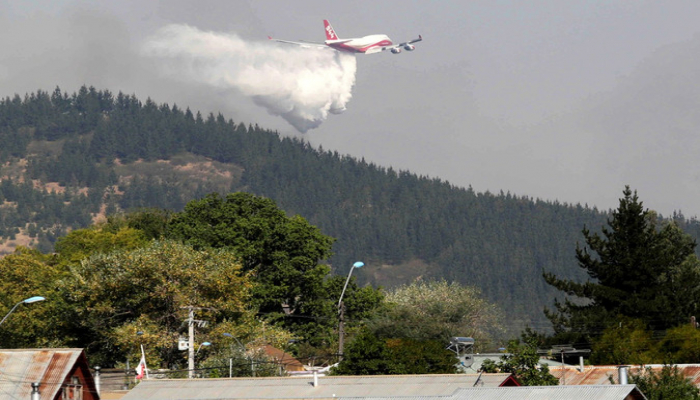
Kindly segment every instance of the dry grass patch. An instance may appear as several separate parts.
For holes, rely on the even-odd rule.
[[[378,285],[386,287],[394,287],[432,276],[431,271],[431,265],[419,259],[414,259],[404,263],[392,265],[390,264],[384,264],[377,266],[368,265],[364,272],[369,276],[371,281]]]
[[[244,169],[234,165],[217,162],[205,157],[188,154],[184,154],[173,157],[169,160],[145,161],[141,160],[128,164],[115,163],[115,172],[126,181],[130,181],[134,176],[151,177],[157,177],[161,179],[170,179],[181,182],[186,182],[193,186],[200,182],[207,182],[216,187],[222,192],[227,192],[233,183],[240,181]]]

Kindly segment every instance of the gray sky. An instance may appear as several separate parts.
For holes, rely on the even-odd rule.
[[[301,135],[282,118],[273,116],[241,94],[162,76],[152,61],[138,52],[144,41],[165,24],[188,24],[203,31],[234,33],[249,41],[265,41],[267,35],[285,39],[323,40],[322,19],[329,19],[341,38],[384,32],[397,42],[423,36],[414,53],[361,55],[357,57],[357,78],[346,112],[330,116],[321,126],[302,135],[313,144],[379,164],[448,180],[458,186],[471,186],[477,191],[503,191],[549,200],[594,205],[602,209],[615,208],[625,183],[637,190],[645,205],[666,215],[680,209],[688,217],[700,214],[700,172],[695,161],[699,146],[700,107],[700,4],[697,0],[645,1],[381,1],[234,1],[230,0],[93,2],[64,0],[27,2],[0,0],[0,95],[6,96],[59,87],[72,93],[84,84],[199,110],[205,113],[218,111],[238,122],[255,123],[287,135]]]

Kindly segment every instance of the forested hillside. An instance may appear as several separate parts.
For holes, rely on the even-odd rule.
[[[100,216],[141,207],[156,207],[179,212],[187,202],[213,192],[247,191],[273,199],[289,214],[300,214],[326,234],[337,238],[329,263],[337,274],[346,274],[353,262],[361,259],[367,265],[357,272],[361,281],[390,287],[420,277],[424,279],[440,277],[479,287],[489,299],[501,305],[508,319],[503,324],[520,328],[528,324],[538,329],[546,327],[542,307],[551,303],[557,292],[543,282],[543,269],[567,279],[584,278],[584,272],[576,267],[575,248],[584,225],[596,230],[606,222],[606,213],[586,206],[548,202],[507,194],[478,193],[469,188],[458,188],[444,181],[383,167],[334,152],[313,148],[303,140],[281,137],[275,132],[225,119],[224,115],[203,115],[189,110],[102,90],[84,86],[76,93],[38,91],[23,97],[8,97],[0,101],[0,235],[5,253],[18,244],[26,244],[48,252],[58,237],[75,228],[86,227]],[[696,238],[700,225],[694,221],[681,221],[684,228]]]

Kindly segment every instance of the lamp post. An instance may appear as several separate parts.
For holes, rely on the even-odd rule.
[[[355,262],[350,270],[342,291],[339,300],[338,304],[339,322],[339,361],[342,361],[343,356],[344,344],[344,313],[345,309],[343,301],[343,297],[354,269],[364,266],[364,263],[360,261]]]
[[[246,355],[247,349],[236,337],[229,333],[223,333],[222,335],[226,337],[230,338],[236,341],[240,347],[245,357],[248,358],[251,364],[251,377],[255,377],[254,357]],[[232,357],[229,357],[229,377],[232,378]],[[230,351],[231,355],[234,353],[230,345]]]
[[[20,302],[13,306],[13,307],[5,316],[0,322],[0,325],[4,322],[13,311],[20,305],[24,303],[24,304],[28,304],[45,300],[45,298],[40,296],[35,296],[26,299]]]
[[[196,351],[195,356],[198,355],[199,351],[201,350],[202,346],[209,346],[212,344],[209,342],[203,342],[203,344],[202,342],[198,348],[197,353]]]
[[[211,344],[212,343],[208,342],[205,341],[200,344],[197,350],[194,354],[195,359],[196,357],[203,346],[210,346]],[[192,372],[194,372],[193,370]]]
[[[229,346],[229,378],[232,378],[233,362],[233,351],[232,342]],[[232,338],[237,341],[239,340],[232,335],[233,334],[227,333],[223,333],[222,335],[226,337]]]

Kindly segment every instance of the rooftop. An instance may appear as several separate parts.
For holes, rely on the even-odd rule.
[[[400,375],[378,376],[342,376],[318,377],[318,385],[314,386],[313,377],[238,378],[220,379],[168,380],[144,380],[125,396],[123,400],[136,399],[144,400],[187,399],[328,399],[340,397],[357,398],[378,397],[421,397],[450,396],[461,388],[478,386],[483,387],[497,387],[513,380],[510,374],[456,374],[452,375]]]

